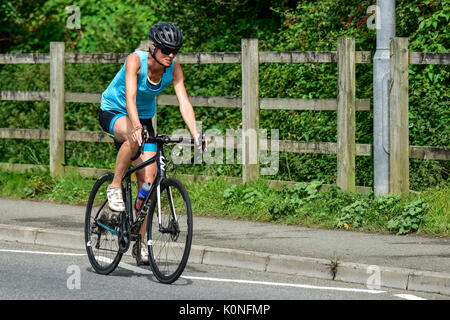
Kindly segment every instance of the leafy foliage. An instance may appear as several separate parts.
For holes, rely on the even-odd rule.
[[[187,52],[212,51],[240,51],[241,38],[260,38],[260,50],[335,50],[338,37],[355,37],[357,50],[375,51],[375,31],[367,28],[368,8],[375,1],[337,0],[312,1],[200,0],[185,1],[175,0],[132,0],[95,1],[82,0],[75,2],[67,0],[5,0],[0,3],[0,52],[49,52],[49,41],[65,41],[67,52],[131,52],[146,38],[149,26],[158,21],[175,22],[182,30],[186,40],[183,50]],[[448,146],[450,140],[449,67],[442,65],[414,65],[409,68],[410,90],[410,145]],[[335,64],[260,64],[259,87],[261,97],[300,98],[336,98],[337,68]],[[447,52],[450,41],[449,25],[450,11],[449,0],[434,1],[400,0],[396,2],[397,36],[408,37],[410,50],[421,52]],[[281,140],[336,142],[336,112],[260,110],[260,125],[262,129],[278,128]],[[241,65],[183,65],[187,92],[192,96],[241,96]],[[280,153],[279,174],[268,177],[279,180],[308,181],[319,180],[332,185],[336,179],[336,155]],[[48,102],[1,101],[0,127],[48,129]],[[76,92],[103,92],[117,71],[120,65],[66,64],[66,90]],[[7,90],[49,91],[49,65],[0,65],[0,89]],[[71,165],[109,167],[114,165],[114,147],[109,144],[96,145],[76,142],[66,144],[66,162]],[[48,149],[45,141],[2,140],[0,146],[4,151],[0,157],[1,162],[30,162],[48,165]],[[411,186],[414,191],[448,183],[449,161],[410,160]],[[98,124],[98,104],[66,103],[65,130],[101,130]],[[237,108],[210,108],[196,107],[196,117],[203,122],[203,128],[218,128],[223,134],[227,128],[238,128],[241,122],[241,110]],[[158,126],[160,132],[169,133],[185,126],[177,108],[172,106],[158,106]],[[371,112],[356,112],[356,138],[358,143],[373,143],[372,128],[373,118]],[[372,98],[372,65],[357,65],[357,98]],[[217,165],[211,166],[181,167],[180,172],[239,176],[241,165]],[[373,159],[369,157],[357,157],[357,185],[373,185]],[[80,29],[69,29],[66,24],[72,13],[66,9],[75,3],[81,9]],[[173,93],[173,88],[168,88],[167,94]]]
[[[311,227],[339,228],[353,230],[404,234],[416,232],[422,234],[442,236],[450,236],[450,211],[448,207],[450,196],[450,187],[429,189],[419,195],[411,194],[406,196],[388,195],[374,199],[372,194],[357,194],[340,191],[335,185],[324,186],[321,181],[314,181],[310,184],[299,183],[292,187],[284,186],[281,190],[272,188],[263,180],[247,184],[231,184],[221,177],[209,177],[204,180],[194,181],[179,177],[187,187],[195,215],[224,217],[225,216],[237,219],[248,219],[256,221],[268,221],[286,224],[298,224]],[[95,179],[83,177],[76,171],[67,172],[59,177],[52,177],[49,172],[35,169],[20,173],[0,169],[0,196],[16,198],[33,199],[85,205]]]
[[[325,190],[319,191],[322,182],[315,181],[308,185],[303,183],[296,184],[294,188],[284,189],[281,193],[281,201],[271,204],[268,210],[272,221],[286,221],[298,222],[313,221],[317,223],[323,223],[327,226],[349,230],[366,230],[389,231],[399,234],[405,234],[417,231],[424,223],[425,217],[430,216],[430,202],[419,196],[415,197],[403,197],[396,195],[388,195],[374,199],[371,194],[353,194],[340,191],[336,186],[332,186]],[[448,218],[448,210],[439,213]]]
[[[221,203],[224,205],[231,204],[232,201],[237,203],[241,202],[245,204],[249,204],[251,205],[255,203],[262,198],[263,194],[253,187],[245,186],[244,188],[240,188],[236,185],[232,185],[230,188],[226,189],[223,193],[223,197],[225,200]]]
[[[406,234],[418,230],[420,225],[423,221],[425,213],[429,206],[423,199],[419,198],[409,203],[405,206],[401,215],[396,216],[388,221],[388,228],[392,231],[396,232],[399,234]]]
[[[347,230],[350,226],[353,228],[357,228],[363,225],[364,221],[364,217],[368,208],[368,204],[361,200],[357,200],[351,204],[343,208],[342,208],[340,217],[336,220],[336,227],[340,228],[345,227]]]

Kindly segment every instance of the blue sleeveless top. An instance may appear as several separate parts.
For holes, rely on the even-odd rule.
[[[161,80],[157,86],[150,86],[147,80],[148,58],[149,52],[138,50],[133,53],[138,54],[140,61],[140,72],[137,78],[137,83],[136,104],[139,118],[144,119],[153,118],[156,111],[156,101],[155,97],[163,91],[166,87],[172,83],[174,61],[170,66],[166,68]],[[126,105],[125,82],[125,61],[124,65],[116,75],[106,90],[103,92],[101,100],[101,110],[118,112],[122,114],[127,114]]]

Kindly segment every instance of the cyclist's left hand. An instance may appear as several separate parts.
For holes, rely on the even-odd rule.
[[[197,133],[198,134],[194,136],[195,142],[195,147],[200,150],[202,149],[201,136],[201,135]],[[205,137],[204,141],[204,145],[205,147],[203,151],[207,151],[207,141],[205,136],[204,139]]]

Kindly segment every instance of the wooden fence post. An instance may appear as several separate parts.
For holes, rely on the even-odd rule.
[[[256,180],[259,176],[259,73],[259,62],[258,39],[241,39],[242,53],[242,158],[243,162],[242,175],[243,182],[246,183],[252,180]]]
[[[409,192],[409,128],[408,109],[409,105],[408,90],[409,83],[408,70],[409,63],[408,38],[392,38],[390,41],[390,105],[390,193],[397,194],[404,194]]]
[[[337,123],[337,184],[341,189],[351,191],[356,191],[355,172],[355,161],[356,153],[355,130],[356,89],[355,62],[355,38],[340,38],[337,45],[338,57],[338,92]]]
[[[51,42],[50,45],[50,134],[49,141],[50,161],[49,165],[51,174],[55,176],[62,174],[64,171],[64,142],[65,138],[64,125],[64,62],[65,46],[64,42]]]

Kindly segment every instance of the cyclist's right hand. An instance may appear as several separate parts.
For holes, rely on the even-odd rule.
[[[143,129],[141,124],[140,124],[136,126],[131,130],[131,137],[132,141],[137,143],[139,147],[142,143],[142,129]]]

